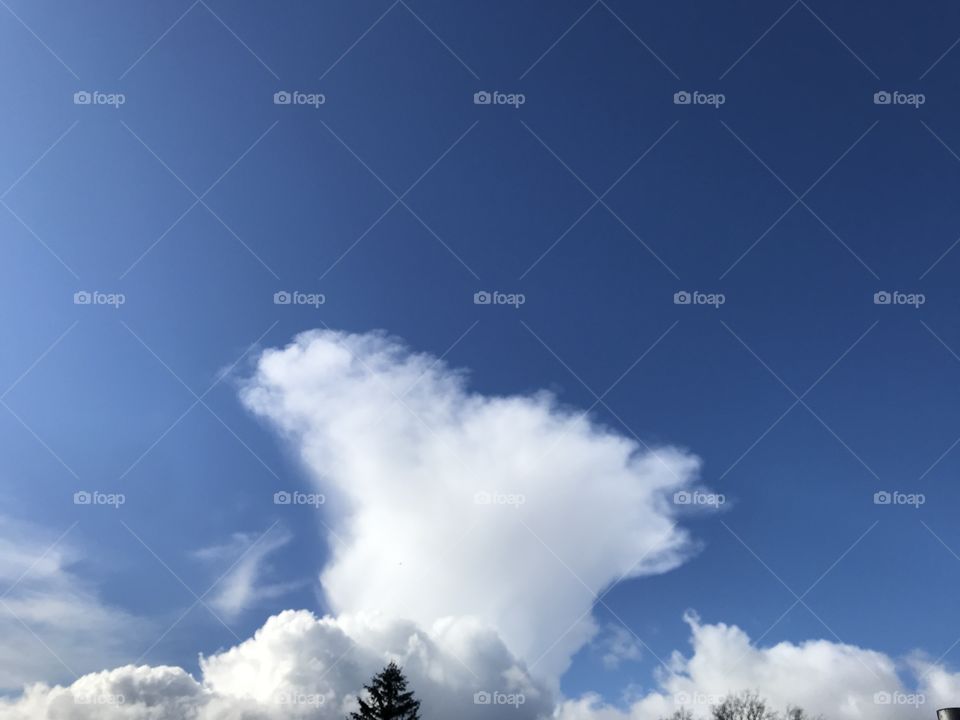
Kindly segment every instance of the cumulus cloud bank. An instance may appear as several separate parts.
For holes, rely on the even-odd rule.
[[[596,594],[620,579],[667,571],[682,562],[694,548],[686,533],[677,527],[670,495],[695,485],[700,462],[688,452],[667,446],[649,450],[558,403],[550,394],[487,396],[469,392],[465,376],[383,334],[303,333],[289,347],[264,352],[241,392],[246,405],[284,435],[327,500],[324,517],[331,525],[331,555],[320,582],[334,614],[319,618],[306,611],[286,611],[270,618],[252,639],[202,659],[199,680],[176,667],[124,667],[84,676],[68,687],[32,685],[18,698],[0,702],[2,720],[272,720],[282,718],[341,719],[354,706],[356,690],[390,659],[402,664],[423,703],[424,717],[584,720],[657,720],[682,705],[704,715],[707,706],[729,691],[761,690],[777,708],[796,702],[833,720],[917,716],[960,694],[960,676],[919,658],[908,659],[926,704],[910,706],[898,661],[875,651],[820,640],[758,648],[737,626],[704,623],[689,614],[692,654],[674,653],[652,687],[623,706],[610,706],[594,695],[563,701],[558,682],[574,653],[598,633],[590,613]],[[258,597],[270,554],[281,550],[285,539],[251,558],[216,597],[220,609],[239,612]],[[642,655],[630,637],[612,630],[597,640],[610,667]],[[524,699],[509,708],[473,703],[477,691]],[[235,553],[249,539],[242,536],[204,553],[215,559]]]
[[[332,555],[320,581],[335,616],[318,619],[305,612],[287,612],[270,619],[251,641],[202,660],[200,682],[176,668],[128,667],[85,677],[69,688],[31,687],[21,699],[2,707],[8,717],[120,718],[257,717],[290,711],[312,717],[342,717],[353,693],[389,658],[403,663],[431,715],[479,716],[490,709],[473,703],[474,692],[499,692],[523,698],[518,718],[542,717],[553,709],[559,678],[575,652],[597,632],[590,613],[596,593],[620,579],[666,571],[682,562],[692,549],[688,536],[675,522],[671,493],[694,485],[700,461],[685,451],[669,447],[646,450],[581,413],[562,407],[549,393],[494,397],[469,392],[465,375],[380,333],[310,332],[285,348],[263,352],[242,391],[243,402],[291,441],[311,477],[326,496]],[[252,600],[272,545],[251,559],[215,598],[221,610],[238,612]],[[232,542],[204,553],[219,558],[237,545]]]
[[[708,716],[709,705],[719,703],[728,692],[760,692],[774,708],[783,711],[790,705],[799,705],[814,715],[821,714],[829,720],[930,718],[936,708],[955,704],[960,688],[960,675],[937,665],[912,657],[900,662],[883,653],[846,644],[816,639],[798,644],[783,642],[767,647],[756,646],[741,628],[721,623],[704,625],[692,612],[684,617],[691,630],[692,655],[685,656],[675,651],[657,678],[658,689],[634,698],[625,709],[605,704],[599,697],[590,695],[562,703],[557,713],[558,720],[658,720],[683,707],[700,717]],[[913,688],[903,682],[902,674],[914,675]]]
[[[885,654],[855,646],[821,640],[759,647],[740,628],[719,623],[706,625],[689,613],[686,618],[691,630],[691,655],[674,654],[656,680],[656,689],[635,697],[626,707],[609,705],[595,694],[560,702],[547,686],[531,676],[495,635],[472,621],[448,620],[426,631],[409,622],[354,616],[317,618],[307,611],[286,611],[269,619],[254,637],[227,651],[201,659],[202,682],[176,667],[125,667],[85,676],[69,687],[32,686],[17,700],[0,703],[0,718],[7,720],[245,720],[341,720],[355,705],[354,691],[388,660],[401,662],[423,702],[424,718],[453,717],[481,720],[504,716],[519,720],[552,717],[556,720],[659,720],[682,706],[705,718],[709,707],[727,693],[761,689],[775,709],[796,703],[831,720],[929,718],[934,708],[951,704],[960,692],[960,675],[917,657],[900,663]],[[472,703],[477,688],[524,695],[523,705],[500,708]],[[907,688],[897,671],[907,669],[919,678],[916,690]]]
[[[224,652],[201,658],[202,683],[178,667],[128,666],[84,676],[68,687],[30,686],[19,699],[0,703],[0,716],[5,720],[273,720],[284,718],[342,720],[355,706],[355,693],[389,659],[401,664],[423,702],[424,717],[457,717],[473,720],[489,718],[490,706],[473,704],[474,694],[479,689],[523,696],[523,705],[509,708],[518,720],[528,720],[549,715],[555,705],[548,689],[527,674],[520,663],[510,655],[496,635],[467,620],[450,620],[425,631],[408,622],[356,616],[318,618],[306,611],[286,611],[269,619],[254,637]]]

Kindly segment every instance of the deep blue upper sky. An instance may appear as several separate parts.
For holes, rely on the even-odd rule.
[[[960,451],[960,342],[958,303],[960,193],[960,48],[941,56],[960,36],[960,8],[952,3],[638,2],[574,0],[539,3],[423,0],[343,2],[55,3],[12,0],[0,12],[0,234],[0,293],[5,341],[0,352],[0,391],[13,384],[62,333],[78,323],[2,400],[22,419],[0,407],[0,497],[7,512],[60,532],[79,516],[70,496],[77,486],[127,492],[123,518],[194,588],[213,581],[189,553],[238,531],[260,531],[278,517],[265,496],[307,482],[282,445],[238,404],[235,380],[222,381],[174,428],[153,445],[198,396],[253,343],[279,346],[304,329],[325,326],[353,331],[382,328],[471,372],[473,388],[495,395],[549,388],[572,406],[588,408],[664,334],[593,411],[602,422],[645,440],[687,446],[704,460],[703,482],[732,500],[725,512],[688,521],[703,550],[675,572],[618,586],[605,601],[663,657],[687,642],[681,612],[694,607],[705,620],[737,623],[756,638],[796,599],[817,583],[798,605],[764,639],[765,643],[823,637],[899,654],[919,647],[938,657],[960,634],[953,601],[960,579],[960,562],[932,534],[960,552],[955,512]],[[74,531],[89,552],[87,572],[110,602],[146,614],[174,618],[194,601],[106,510]],[[146,658],[193,667],[195,654],[234,642],[221,625],[198,608]],[[312,580],[328,552],[311,514],[283,516],[296,538],[278,574],[286,580]],[[645,682],[657,661],[649,656],[611,675],[585,650],[566,680],[571,692]],[[236,629],[249,633],[282,606],[320,607],[310,585],[244,616]],[[928,502],[918,510],[872,504],[877,490],[923,492]],[[78,289],[125,293],[120,310],[73,305]],[[283,289],[326,294],[322,308],[276,306],[272,295]],[[522,309],[473,305],[478,290],[522,292]],[[273,93],[283,90],[325,94],[322,107],[274,105]],[[673,304],[680,290],[724,293],[720,309]],[[874,292],[923,292],[923,307],[875,305]],[[673,104],[681,90],[725,94],[722,108]],[[525,94],[523,107],[474,105],[480,90]],[[121,108],[73,104],[81,90],[125,94]],[[922,107],[874,104],[874,92],[924,93]],[[817,582],[867,529],[867,536]]]

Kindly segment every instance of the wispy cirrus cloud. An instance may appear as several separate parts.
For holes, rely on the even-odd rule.
[[[70,527],[56,535],[29,523],[0,515],[0,635],[5,639],[0,645],[0,690],[12,690],[39,679],[72,679],[74,673],[95,664],[108,665],[124,661],[126,648],[148,629],[143,621],[104,601],[91,583],[81,578],[74,568],[85,558],[74,542]]]
[[[303,581],[289,582],[277,582],[270,579],[275,569],[270,560],[271,556],[287,545],[293,537],[288,530],[279,526],[274,526],[266,531],[257,533],[234,533],[227,542],[195,551],[194,556],[210,565],[217,574],[216,589],[210,600],[210,605],[228,621],[235,619],[244,612],[268,600],[274,600],[303,585]]]

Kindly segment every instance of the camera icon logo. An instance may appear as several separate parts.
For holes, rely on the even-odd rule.
[[[290,92],[284,91],[279,91],[273,94],[273,101],[275,105],[287,105],[291,104],[292,100],[292,96]]]
[[[673,499],[674,503],[678,505],[687,505],[691,504],[692,500],[692,496],[690,492],[686,491],[679,491],[674,494]]]
[[[87,305],[91,304],[92,300],[92,296],[90,292],[86,291],[79,291],[74,293],[73,298],[74,304],[79,305]]]
[[[473,94],[473,101],[475,105],[488,105],[492,103],[492,96],[490,92],[486,91],[479,91]]]
[[[892,94],[886,91],[879,91],[873,94],[873,100],[874,104],[879,105],[887,105],[891,104],[892,100]]]
[[[279,291],[274,293],[273,300],[274,304],[281,305],[287,305],[291,304],[292,300],[292,294],[286,291]]]
[[[473,698],[474,704],[481,705],[487,705],[491,704],[492,699],[491,694],[487,691],[479,691],[474,694]]]
[[[691,304],[692,298],[691,294],[686,291],[679,291],[674,293],[673,300],[674,304],[681,305],[687,305]]]
[[[492,496],[490,492],[484,491],[480,491],[476,493],[475,492],[473,500],[475,504],[482,505],[488,505],[492,503]]]
[[[687,91],[679,91],[673,94],[673,100],[674,104],[679,105],[687,105],[691,104],[692,100],[692,95]]]
[[[891,704],[892,697],[890,693],[886,691],[881,691],[874,694],[873,699],[874,703],[878,705],[887,705]]]
[[[491,304],[492,300],[492,294],[486,291],[480,291],[474,294],[474,304],[479,305],[487,305]]]
[[[92,496],[90,492],[86,491],[79,491],[74,493],[73,498],[73,503],[76,505],[87,505],[91,504],[92,500]]]
[[[76,91],[73,96],[73,101],[75,105],[87,105],[91,104],[92,100],[92,96],[90,92],[86,91]]]
[[[883,291],[879,291],[874,294],[873,299],[874,304],[879,305],[886,305],[891,304],[892,298],[891,292]]]
[[[274,493],[273,500],[275,505],[290,505],[292,501],[292,496],[290,492],[284,491],[279,491]]]
[[[887,505],[891,504],[892,500],[892,494],[886,491],[879,491],[874,494],[873,499],[874,504],[881,505]]]

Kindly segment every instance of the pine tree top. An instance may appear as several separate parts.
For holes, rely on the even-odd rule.
[[[407,681],[400,667],[391,661],[384,669],[375,675],[370,684],[364,686],[366,697],[358,698],[360,711],[350,713],[350,720],[420,720],[419,710],[420,702],[415,699],[413,691],[407,691]]]

